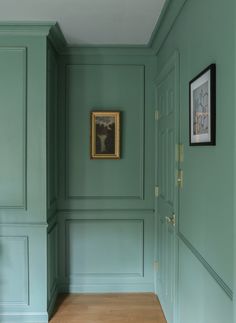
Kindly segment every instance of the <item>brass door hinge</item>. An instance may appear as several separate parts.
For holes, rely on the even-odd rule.
[[[176,147],[176,161],[179,162],[183,162],[184,160],[184,145],[182,144],[177,144]]]
[[[183,188],[183,170],[178,170],[177,173],[177,184],[179,188]]]
[[[155,186],[155,197],[159,197],[159,191],[160,193],[159,187],[160,186]]]

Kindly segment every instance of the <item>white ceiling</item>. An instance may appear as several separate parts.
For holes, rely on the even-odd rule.
[[[69,45],[115,45],[123,44],[126,45],[144,45],[148,43],[164,4],[165,0],[0,0],[0,21],[57,21],[59,24]]]

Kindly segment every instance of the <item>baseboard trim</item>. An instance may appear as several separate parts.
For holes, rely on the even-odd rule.
[[[201,263],[208,272],[217,283],[223,290],[232,301],[233,299],[233,292],[232,290],[217,273],[211,266],[204,258],[199,252],[189,241],[180,231],[178,234],[179,239],[188,247],[188,248]]]
[[[141,284],[68,284],[60,284],[58,290],[59,293],[114,293],[145,292],[154,292],[154,287],[152,283],[145,283]]]
[[[58,290],[57,285],[53,292],[50,300],[48,306],[48,315],[49,319],[50,319],[54,312],[55,306],[56,301],[58,296]]]
[[[3,323],[15,323],[13,322],[22,323],[48,323],[48,313],[44,312],[27,312],[29,313],[23,312],[18,312],[14,313],[10,312],[5,312],[7,313],[0,313],[0,322]]]

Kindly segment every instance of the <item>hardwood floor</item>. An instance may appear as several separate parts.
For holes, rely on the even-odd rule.
[[[55,312],[49,323],[126,323],[130,322],[137,323],[166,323],[160,304],[153,293],[143,293],[141,294],[72,294],[59,296]]]

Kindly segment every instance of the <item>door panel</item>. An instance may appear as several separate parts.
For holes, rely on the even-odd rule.
[[[178,133],[178,116],[179,118],[177,98],[178,98],[176,89],[177,69],[176,61],[178,60],[176,55],[164,69],[156,84],[156,95],[159,114],[156,131],[156,151],[156,183],[159,188],[159,195],[156,200],[157,236],[158,236],[157,243],[159,270],[157,274],[157,292],[163,307],[168,323],[174,323],[176,271],[176,227],[174,222],[178,212],[178,188],[176,184],[176,175],[178,168],[178,162],[175,157],[176,146],[179,142]]]

